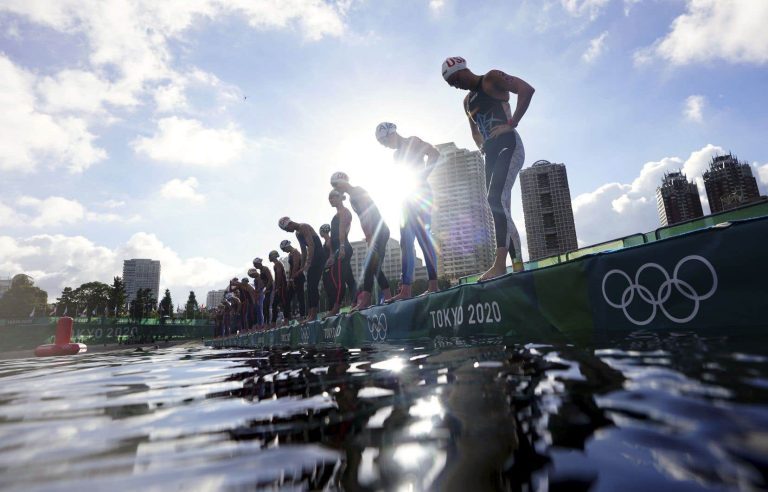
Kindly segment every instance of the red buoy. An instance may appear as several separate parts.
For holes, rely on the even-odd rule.
[[[65,355],[72,355],[88,351],[85,344],[71,342],[74,320],[70,317],[62,317],[58,319],[55,335],[54,344],[46,344],[38,346],[34,351],[35,355],[39,357]]]

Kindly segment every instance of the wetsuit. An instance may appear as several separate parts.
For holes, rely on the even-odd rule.
[[[304,293],[304,289],[305,277],[304,273],[301,273],[289,283],[288,292],[288,296],[289,312],[290,310],[290,304],[294,297],[296,298],[299,306],[299,312],[302,317],[306,315],[306,309]],[[294,262],[289,253],[290,276],[292,276],[296,269],[300,268],[300,264],[299,266],[294,265]]]
[[[266,288],[264,295],[264,299],[262,303],[262,313],[264,322],[267,323],[270,321],[270,309],[273,299],[272,300],[274,284],[272,281],[272,276],[266,267],[263,266],[259,269],[260,273],[260,277]]]
[[[402,146],[397,149],[394,155],[395,159],[407,162],[415,167],[418,172],[418,184],[412,195],[404,200],[402,207],[400,235],[401,239],[402,263],[402,284],[412,285],[415,266],[415,255],[414,238],[418,241],[424,257],[429,280],[437,280],[437,255],[431,233],[431,214],[433,199],[432,190],[427,180],[431,168],[423,168],[424,149],[427,144],[417,137],[405,138]]]
[[[274,286],[275,286],[272,305],[272,315],[271,322],[275,323],[277,319],[279,308],[282,308],[285,320],[290,320],[289,305],[286,286],[287,282],[284,267],[276,265],[274,267]],[[281,282],[277,283],[280,278]]]
[[[386,251],[386,245],[389,239],[390,232],[379,211],[367,191],[360,187],[354,187],[349,191],[350,204],[357,215],[361,223],[373,228],[372,237],[367,237],[368,245],[363,274],[362,291],[372,292],[374,276],[381,289],[388,289],[389,285],[385,275],[381,270]]]
[[[313,231],[312,238],[314,249],[312,261],[306,271],[307,275],[307,304],[309,309],[318,308],[319,304],[319,290],[318,288],[322,273],[325,260],[322,244],[318,235]],[[303,253],[306,251],[308,246],[303,234],[297,231],[296,235]]]
[[[347,288],[354,297],[357,288],[351,266],[351,260],[353,253],[353,249],[347,238],[343,246],[345,252],[345,256],[343,260],[339,260],[340,240],[340,221],[338,213],[333,218],[331,222],[331,249],[334,255],[334,262],[331,268],[331,278],[335,287],[334,296],[334,304],[340,304],[344,297]]]
[[[332,309],[336,296],[336,287],[333,275],[333,269],[335,263],[330,267],[327,266],[328,259],[332,256],[330,240],[324,240],[323,243],[324,264],[322,276],[323,287],[326,298],[326,309]]]
[[[498,126],[507,124],[511,117],[508,104],[487,94],[482,88],[483,77],[481,77],[477,87],[468,94],[465,108],[484,140],[483,149],[485,156],[485,167],[487,198],[494,221],[497,247],[506,247],[513,261],[521,254],[519,234],[511,217],[511,191],[517,176],[523,165],[525,155],[522,142],[516,130],[491,137],[492,130]]]

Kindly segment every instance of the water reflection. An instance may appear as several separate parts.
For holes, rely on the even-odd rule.
[[[139,353],[91,354],[76,358],[0,361],[0,489],[27,490],[115,489],[154,490],[268,489],[272,488],[374,490],[651,490],[757,490],[765,486],[768,463],[768,344],[731,337],[706,337],[690,333],[657,334],[642,332],[604,342],[595,350],[546,345],[506,346],[498,339],[485,341],[442,340],[440,349],[424,346],[345,349],[252,351],[176,348]]]

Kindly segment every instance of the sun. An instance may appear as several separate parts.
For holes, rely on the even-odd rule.
[[[415,171],[407,166],[396,161],[392,157],[393,151],[383,147],[375,142],[354,146],[346,146],[346,158],[341,161],[346,163],[343,167],[344,171],[350,176],[350,181],[353,185],[362,187],[368,191],[381,213],[390,230],[391,237],[399,240],[401,205],[404,200],[412,197],[417,185],[417,180]],[[357,239],[354,233],[351,239]]]

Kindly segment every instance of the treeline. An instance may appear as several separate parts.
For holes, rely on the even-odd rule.
[[[11,281],[11,286],[0,298],[0,318],[16,318],[49,316],[94,317],[128,317],[136,319],[174,317],[196,318],[207,317],[207,313],[200,309],[194,292],[190,291],[182,313],[175,313],[170,291],[166,289],[162,300],[158,301],[154,296],[151,289],[138,289],[135,298],[129,304],[125,285],[121,277],[114,277],[111,285],[96,281],[85,283],[76,288],[65,287],[53,307],[48,306],[48,293],[34,285],[33,278],[25,274],[17,274]]]

